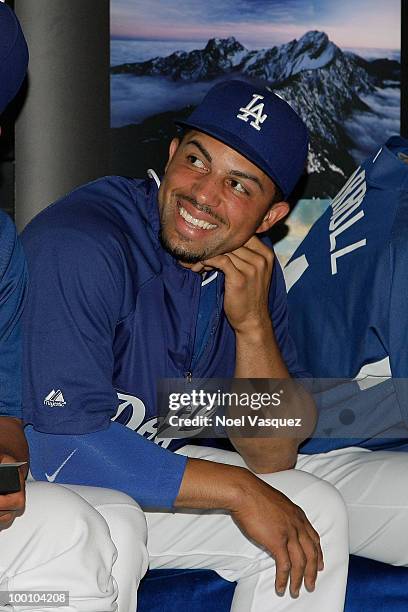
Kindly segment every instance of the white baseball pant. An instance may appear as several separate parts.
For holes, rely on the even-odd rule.
[[[119,492],[87,487],[74,487],[80,495],[59,485],[37,482],[27,482],[26,487],[27,496],[25,513],[15,520],[11,527],[0,531],[0,590],[14,594],[19,591],[39,592],[44,591],[69,591],[69,605],[61,607],[41,607],[19,602],[17,606],[0,605],[0,611],[73,612],[134,612],[136,608],[136,588],[138,583],[134,572],[142,577],[147,567],[147,556],[145,544],[145,520],[139,507],[131,498]],[[119,555],[116,563],[117,552],[112,539],[118,544]],[[82,497],[87,498],[97,509],[92,508]]]
[[[191,568],[212,569],[228,580],[237,580],[231,611],[236,612],[311,612],[339,612],[343,610],[349,557],[347,515],[344,503],[336,489],[327,483],[299,470],[292,470],[261,476],[267,483],[281,491],[303,509],[314,527],[320,534],[326,569],[319,573],[315,590],[312,594],[302,588],[298,599],[291,598],[288,590],[282,598],[277,595],[274,588],[275,572],[275,562],[270,555],[245,537],[229,515],[220,511],[146,512],[148,528],[148,548],[151,568]],[[236,465],[246,466],[238,453],[203,447],[187,446],[177,452],[193,457]]]

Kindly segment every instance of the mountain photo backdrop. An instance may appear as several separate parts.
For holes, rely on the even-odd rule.
[[[195,0],[111,0],[111,169],[113,173],[143,178],[150,167],[162,174],[166,162],[169,143],[176,133],[173,119],[186,117],[215,82],[239,76],[253,83],[266,82],[298,112],[308,127],[311,139],[306,174],[293,198],[297,201],[285,226],[280,228],[275,236],[277,253],[283,264],[288,259],[314,222],[360,162],[379,148],[389,136],[400,132],[400,0],[390,0],[386,3],[374,0],[279,0],[209,0],[205,3]]]

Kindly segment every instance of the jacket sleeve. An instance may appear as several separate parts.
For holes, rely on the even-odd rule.
[[[30,284],[24,322],[24,404],[25,420],[34,426],[27,429],[33,474],[39,479],[49,478],[67,455],[77,448],[75,459],[59,473],[57,482],[66,482],[118,488],[153,506],[171,506],[177,494],[186,464],[186,457],[174,454],[111,420],[118,406],[118,398],[112,382],[114,367],[113,345],[117,323],[128,314],[124,300],[125,284],[135,281],[127,276],[124,248],[113,234],[103,233],[103,240],[80,229],[61,227],[53,231],[29,230],[23,234],[30,275]]]
[[[77,229],[56,227],[53,231],[40,231],[23,234],[23,241],[28,263],[30,279],[27,303],[24,316],[24,414],[26,422],[32,423],[36,429],[53,433],[83,433],[106,428],[117,407],[117,396],[112,385],[113,357],[112,347],[116,322],[120,319],[123,277],[118,254],[107,251],[98,240]]]
[[[22,418],[21,379],[21,368],[22,352],[21,339],[22,313],[26,295],[27,277],[26,263],[20,242],[17,236],[14,225],[10,219],[4,215],[1,219],[0,242],[0,415]]]

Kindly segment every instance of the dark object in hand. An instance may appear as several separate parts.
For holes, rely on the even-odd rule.
[[[3,466],[0,470],[0,494],[5,494],[19,492],[21,488],[19,473],[19,468],[15,466]]]

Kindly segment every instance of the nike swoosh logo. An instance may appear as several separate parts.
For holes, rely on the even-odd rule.
[[[76,447],[70,454],[58,468],[53,474],[49,475],[45,472],[46,479],[47,477],[48,482],[54,482],[60,472],[66,464],[68,462],[78,449]]]

